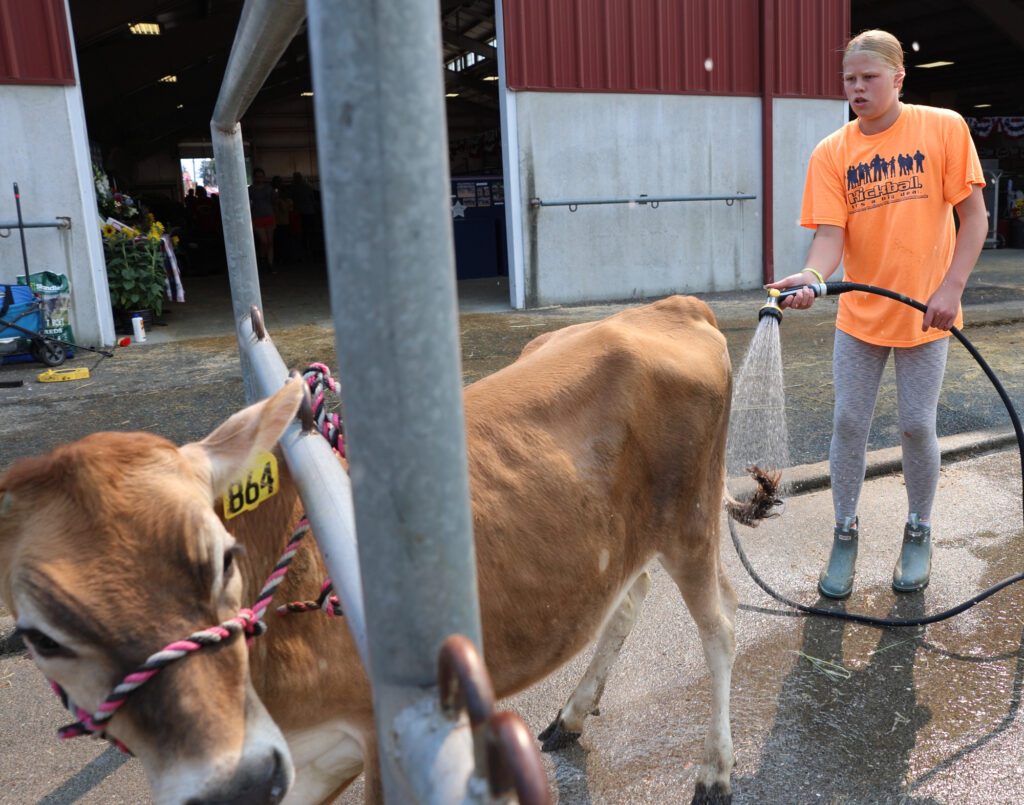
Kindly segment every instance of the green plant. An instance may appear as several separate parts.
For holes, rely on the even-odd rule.
[[[164,261],[164,246],[161,238],[163,227],[156,221],[146,236],[129,227],[119,229],[107,223],[103,228],[103,241],[111,303],[114,308],[129,311],[151,309],[157,317],[162,314],[166,284]]]

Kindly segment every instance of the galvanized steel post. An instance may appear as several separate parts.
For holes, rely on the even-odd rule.
[[[481,646],[464,430],[439,18],[436,0],[309,0],[309,24],[317,134],[332,309],[346,410],[346,437],[355,506],[383,784],[387,802],[456,802],[465,797],[472,749],[452,751],[453,727],[437,704],[436,667],[438,651],[445,637],[460,632]]]
[[[315,431],[303,429],[297,419],[289,427],[279,442],[294,482],[299,489],[305,511],[313,527],[317,542],[343,606],[346,624],[365,664],[368,656],[365,618],[356,544],[355,520],[352,506],[350,481],[326,440]],[[260,398],[268,397],[279,390],[287,379],[289,372],[270,338],[261,339],[254,330],[253,323],[248,317],[240,323],[238,331],[244,354],[251,369],[253,386]]]
[[[287,379],[289,373],[271,340],[256,335],[250,316],[251,307],[262,310],[239,121],[305,19],[305,0],[248,0],[242,14],[211,125],[218,176],[234,316],[247,397],[250,402],[275,393]],[[343,604],[347,623],[365,664],[367,655],[361,580],[359,576],[350,485],[330,447],[317,435],[302,431],[296,421],[279,441]]]
[[[244,7],[211,123],[211,131],[221,203],[221,213],[231,289],[235,327],[248,316],[251,305],[262,306],[249,201],[243,142],[239,121],[305,19],[305,0],[248,0]],[[259,396],[252,379],[252,373],[239,334],[240,352],[247,402],[254,402]]]

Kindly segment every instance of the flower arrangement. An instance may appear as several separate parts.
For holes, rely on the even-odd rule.
[[[93,169],[98,208],[102,222],[101,228],[111,305],[117,311],[128,313],[143,310],[152,310],[156,318],[162,315],[167,283],[165,260],[166,250],[173,247],[164,243],[164,225],[147,212],[128,194],[118,192],[102,169],[94,164]],[[176,236],[172,246],[178,245]]]
[[[111,303],[113,308],[128,311],[151,309],[157,317],[162,314],[166,285],[164,244],[162,240],[164,226],[147,214],[148,231],[144,232],[131,226],[117,225],[109,221],[102,225],[103,242]]]
[[[104,171],[93,164],[94,181],[99,211],[103,218],[113,218],[121,222],[131,223],[140,216],[140,210],[132,197],[112,189],[110,181]]]

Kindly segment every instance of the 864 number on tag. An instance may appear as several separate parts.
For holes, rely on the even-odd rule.
[[[252,510],[277,493],[280,485],[278,466],[276,458],[271,452],[263,452],[258,454],[243,476],[234,480],[224,494],[223,505],[225,519],[231,519],[245,511]]]

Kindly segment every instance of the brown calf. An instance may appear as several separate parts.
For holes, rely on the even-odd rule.
[[[497,695],[519,692],[565,663],[599,635],[598,649],[584,677],[543,737],[549,750],[574,739],[600,698],[605,680],[648,589],[647,564],[656,557],[674,579],[697,625],[711,674],[713,710],[696,800],[727,801],[733,758],[728,714],[735,597],[719,563],[719,525],[724,489],[724,455],[731,388],[729,357],[711,311],[698,299],[675,297],[536,338],[513,364],[465,389],[465,415],[485,654]],[[271,398],[237,413],[203,441],[180,448],[155,435],[100,433],[15,465],[0,481],[0,590],[42,671],[91,713],[125,674],[166,643],[230,617],[251,603],[295,524],[301,505],[290,483],[256,510],[223,523],[215,501],[256,451],[272,447],[296,412],[301,388],[293,381]],[[271,620],[269,632],[248,651],[241,639],[176,662],[131,697],[106,728],[140,757],[159,802],[275,802],[290,784],[289,802],[329,802],[365,768],[368,801],[380,798],[370,688],[343,620],[310,615]],[[312,545],[299,553],[277,600],[308,598],[326,572]]]

